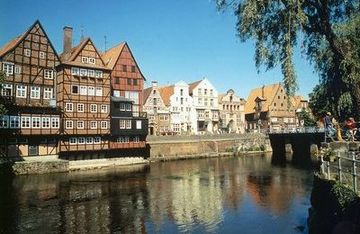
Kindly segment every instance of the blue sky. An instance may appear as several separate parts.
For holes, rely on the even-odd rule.
[[[79,42],[82,30],[85,37],[91,37],[98,49],[103,51],[105,47],[104,36],[107,36],[107,49],[123,41],[127,41],[143,73],[147,80],[146,85],[150,85],[152,80],[157,80],[160,85],[172,84],[180,80],[191,82],[207,77],[214,85],[221,94],[232,87],[241,97],[246,98],[252,88],[282,81],[282,74],[278,68],[267,72],[261,71],[258,75],[254,61],[254,48],[252,40],[242,44],[236,36],[235,25],[235,17],[231,10],[224,13],[217,12],[214,0],[109,0],[105,1],[91,0],[2,0],[0,11],[0,46],[26,30],[36,19],[40,20],[47,33],[58,52],[62,53],[62,30],[65,25],[73,27],[74,44]],[[309,63],[297,52],[295,56],[299,87],[298,93],[306,97],[318,81],[318,77]]]

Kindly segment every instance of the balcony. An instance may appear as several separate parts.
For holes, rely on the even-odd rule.
[[[114,135],[119,135],[136,136],[147,135],[148,133],[148,119],[141,117],[121,118],[117,118],[113,117],[112,116],[110,125],[111,129],[111,134]],[[126,120],[126,121],[130,120],[131,124],[130,128],[120,128],[120,120]]]

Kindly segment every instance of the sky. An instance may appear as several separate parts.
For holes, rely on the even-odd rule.
[[[142,72],[146,79],[145,86],[150,86],[153,80],[158,81],[159,85],[169,85],[181,80],[190,83],[201,79],[206,76],[220,93],[224,93],[231,88],[241,97],[246,99],[252,89],[264,85],[281,82],[283,78],[279,67],[269,71],[262,70],[258,73],[254,60],[254,41],[240,42],[235,29],[236,18],[231,9],[224,12],[217,11],[214,0],[71,0],[1,0],[0,17],[0,47],[4,46],[8,41],[24,32],[38,19],[41,23],[55,48],[60,55],[63,49],[63,26],[73,26],[73,44],[78,44],[82,34],[86,37],[91,37],[98,50],[103,51],[114,46],[124,41],[128,43]],[[306,98],[319,80],[312,67],[298,51],[294,54],[299,88],[298,93]]]

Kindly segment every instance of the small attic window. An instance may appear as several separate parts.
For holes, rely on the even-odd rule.
[[[131,66],[131,72],[133,72],[134,74],[135,70],[135,66]]]
[[[82,63],[88,63],[89,62],[89,58],[87,57],[82,57]]]
[[[88,62],[91,64],[95,64],[95,58],[88,58]]]

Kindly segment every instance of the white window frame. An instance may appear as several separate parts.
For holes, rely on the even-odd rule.
[[[93,64],[95,64],[96,61],[95,58],[89,57],[88,59],[88,63]]]
[[[12,96],[13,94],[13,88],[12,84],[2,84],[1,91],[1,96]],[[7,92],[5,91],[10,90],[10,95],[7,95]]]
[[[3,70],[6,75],[12,75],[14,72],[14,64],[5,62],[3,62],[2,70]]]
[[[30,98],[33,99],[40,99],[41,90],[39,86],[31,86],[30,89]]]
[[[102,87],[95,87],[95,96],[102,96],[103,92]]]
[[[17,65],[15,65],[14,70],[15,74],[21,74],[21,66]]]
[[[65,123],[65,129],[73,129],[73,120],[66,120]]]
[[[51,117],[51,128],[59,128],[60,126],[60,121],[59,117]]]
[[[45,59],[45,52],[41,51],[39,53],[39,58],[41,59]]]
[[[74,145],[77,144],[77,138],[75,137],[70,137],[69,139],[69,143],[70,145]]]
[[[142,121],[140,120],[136,120],[136,129],[142,129]]]
[[[90,121],[90,129],[97,129],[97,121]]]
[[[89,58],[84,56],[81,58],[82,63],[88,63]]]
[[[20,116],[10,116],[9,121],[9,127],[12,129],[16,129],[20,128],[20,123],[21,119]]]
[[[77,106],[77,112],[84,112],[85,110],[85,105],[82,103],[78,103]]]
[[[51,126],[51,118],[49,117],[42,117],[42,123],[41,124],[42,128],[50,128]]]
[[[53,88],[44,87],[43,99],[52,99],[53,97]]]
[[[0,121],[1,123],[0,128],[9,128],[9,116],[5,115],[1,116],[0,117]]]
[[[108,121],[101,121],[101,129],[108,129]]]
[[[95,71],[90,69],[89,68],[88,72],[87,72],[89,77],[95,77]]]
[[[87,95],[88,94],[87,91],[88,93],[87,89],[88,90],[87,87],[88,86],[80,86],[80,95]]]
[[[119,122],[119,128],[122,129],[126,129],[126,125],[125,121],[126,123],[125,119],[120,119]]]
[[[125,111],[126,109],[126,104],[124,103],[120,103],[120,109],[119,107],[120,111]]]
[[[77,129],[84,129],[85,123],[84,125],[84,121],[80,120],[77,121],[77,127],[76,125]]]
[[[67,103],[69,102],[65,103],[65,112],[73,112],[73,103]]]
[[[34,128],[41,128],[41,117],[32,117],[31,120],[31,127]]]
[[[97,104],[90,104],[90,112],[92,113],[96,113],[97,111]]]
[[[21,116],[21,128],[31,128],[31,117],[29,116]]]
[[[75,67],[71,67],[71,74],[73,75],[77,75],[78,77],[79,73],[79,68]]]
[[[131,109],[131,105],[132,104],[128,103],[125,105],[126,111],[131,111],[132,107]]]
[[[78,137],[78,144],[85,144],[86,140],[85,141],[85,137]]]
[[[140,141],[140,137],[138,136],[134,136],[133,141],[135,143],[139,143]]]
[[[17,85],[16,88],[16,97],[21,98],[26,98],[27,94],[27,86],[23,85]]]
[[[125,123],[126,128],[125,126],[126,129],[131,129],[132,124],[131,121],[132,120],[126,120]]]
[[[103,113],[108,113],[108,106],[104,104],[101,104],[100,108],[100,112]]]
[[[103,72],[98,70],[95,70],[95,77],[98,78],[103,78]]]
[[[44,79],[53,79],[54,77],[54,70],[49,69],[45,69],[44,72]]]
[[[93,144],[94,142],[94,141],[93,137],[86,137],[86,144]]]
[[[87,94],[90,96],[95,96],[95,87],[91,86],[89,86],[87,87],[88,91]]]
[[[24,54],[26,57],[30,57],[31,55],[31,50],[29,49],[24,49]]]
[[[94,136],[94,143],[101,143],[101,137],[100,136],[96,136],[95,138]]]
[[[81,67],[79,75],[82,76],[87,76],[87,69],[82,69]]]

